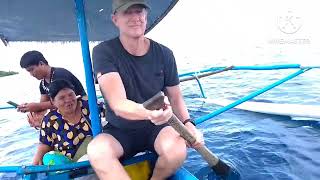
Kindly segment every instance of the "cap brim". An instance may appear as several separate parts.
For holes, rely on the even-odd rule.
[[[137,1],[132,1],[130,2],[129,2],[120,7],[113,12],[114,13],[117,11],[123,11],[121,12],[125,11],[130,7],[134,5],[141,5],[148,9],[150,9],[149,5],[146,3],[139,1],[141,2]]]

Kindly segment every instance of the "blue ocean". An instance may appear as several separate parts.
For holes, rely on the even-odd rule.
[[[320,123],[319,119],[292,118],[287,116],[279,116],[268,114],[264,114],[232,109],[198,125],[204,135],[207,147],[225,161],[233,165],[241,175],[241,179],[281,179],[285,180],[304,179],[319,179],[320,175],[318,170],[320,166]],[[7,110],[0,110],[0,146],[1,152],[0,159],[1,165],[29,165],[36,150],[39,132],[28,125],[25,114],[19,113],[12,109]],[[209,98],[221,98],[238,99],[249,93],[259,89],[295,71],[296,70],[284,70],[280,71],[230,71],[200,79],[204,89],[205,95]],[[281,103],[293,103],[319,105],[319,74],[319,70],[315,69],[303,74],[255,98],[254,100]],[[22,72],[17,75],[1,78],[0,83],[8,87],[1,90],[3,95],[0,101],[11,100],[21,103],[33,100],[37,101],[38,94],[37,81],[29,77],[27,73]],[[197,118],[220,108],[220,106],[204,102],[201,98],[201,93],[195,80],[181,83],[181,87],[190,113],[193,118]],[[188,170],[195,174],[201,179],[205,179],[208,172],[206,163],[195,150],[190,149],[187,160],[184,165]],[[190,65],[186,64],[181,71],[185,72],[192,71]],[[201,67],[209,67],[208,64]]]
[[[216,66],[245,65],[265,65],[293,63],[298,63],[304,66],[313,65],[319,65],[320,27],[315,23],[320,15],[316,1],[311,1],[307,3],[300,1],[239,1],[225,1],[221,2],[208,0],[205,7],[202,3],[195,3],[191,1],[181,1],[155,29],[150,32],[147,36],[167,46],[173,50],[180,74]],[[206,145],[219,157],[236,168],[243,180],[320,180],[320,120],[311,118],[282,116],[232,109],[198,125],[199,129],[204,133]],[[0,46],[0,70],[20,72],[19,74],[0,78],[0,106],[7,106],[6,102],[10,100],[19,103],[38,101],[40,97],[39,92],[39,82],[33,78],[25,71],[20,68],[19,61],[23,53],[30,50],[37,50],[42,52],[52,66],[64,67],[72,72],[85,84],[80,44],[75,42],[63,43],[29,43],[12,43],[7,47]],[[0,165],[30,165],[38,143],[38,136],[39,132],[28,125],[25,114],[16,112],[14,109],[0,110]],[[248,94],[266,86],[296,71],[292,70],[268,71],[229,71],[200,79],[207,99],[223,98],[236,100]],[[319,105],[320,99],[320,69],[312,69],[293,79],[253,99],[255,101],[295,104]],[[181,88],[191,116],[196,119],[222,107],[211,103],[203,101],[197,82],[193,80],[181,83]],[[207,164],[196,151],[189,149],[188,158],[183,165],[200,179],[207,179],[208,171]],[[300,21],[293,22],[300,29],[293,33],[285,33],[295,27],[280,23],[283,18],[291,16]],[[90,49],[98,43],[90,43]]]

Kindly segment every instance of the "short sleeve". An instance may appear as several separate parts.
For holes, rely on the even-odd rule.
[[[92,56],[93,62],[93,67],[95,75],[96,77],[98,73],[105,74],[111,72],[118,72],[118,70],[114,60],[115,56],[113,51],[112,53],[112,47],[109,47],[112,45],[105,44],[108,42],[102,42],[102,43],[93,48]]]
[[[49,113],[47,116],[45,116],[41,124],[40,134],[39,141],[44,144],[49,146],[52,147],[53,143],[53,139],[54,141],[52,134],[53,136],[52,130],[51,132],[51,128],[53,128],[50,123],[49,121],[51,116]]]
[[[86,113],[85,111],[84,115],[86,115],[86,116],[90,114],[89,108],[88,97],[89,96],[82,96],[81,99],[81,108],[84,109],[85,109]]]
[[[177,70],[177,67],[176,63],[175,58],[172,51],[168,49],[168,50],[165,56],[166,58],[164,72],[165,70],[165,86],[174,86],[179,84],[180,83]]]
[[[105,103],[103,102],[97,102],[99,113],[100,118],[105,117],[106,117],[106,112]]]

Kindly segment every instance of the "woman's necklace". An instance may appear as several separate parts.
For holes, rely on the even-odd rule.
[[[48,83],[47,83],[49,87],[49,84],[53,81],[53,77],[55,72],[53,67],[51,67],[50,78]],[[42,87],[47,93],[49,93],[49,89],[45,84],[45,78],[41,81]]]

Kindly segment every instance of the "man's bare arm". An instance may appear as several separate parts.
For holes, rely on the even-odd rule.
[[[166,91],[165,93],[168,97],[174,113],[181,121],[183,121],[190,118],[189,113],[188,113],[186,105],[183,98],[182,93],[180,89],[179,85],[175,85],[177,86],[166,87]]]
[[[146,109],[142,106],[143,105],[127,99],[125,89],[119,73],[115,72],[111,72],[106,74],[105,74],[98,77],[98,81],[103,94],[110,107],[115,113],[118,116],[120,116],[129,120],[141,120],[148,119],[152,112]]]

